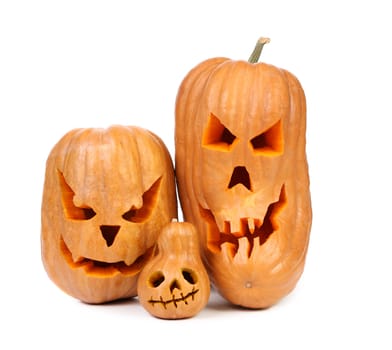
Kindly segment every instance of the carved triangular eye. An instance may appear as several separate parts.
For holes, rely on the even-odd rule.
[[[136,223],[140,223],[146,221],[150,216],[152,212],[155,207],[157,201],[162,177],[161,177],[156,180],[148,190],[144,193],[142,197],[143,201],[143,204],[141,208],[136,208],[132,205],[131,209],[124,213],[122,216],[125,220]]]
[[[228,128],[224,126],[222,122],[213,114],[211,113],[204,131],[202,141],[202,146],[210,148],[217,150],[224,151],[228,151],[237,138],[233,134]]]
[[[74,220],[88,220],[92,218],[96,215],[95,211],[90,207],[86,205],[81,207],[75,206],[73,199],[75,195],[74,191],[71,188],[66,181],[62,172],[58,171],[58,176],[60,185],[60,189],[62,196],[62,202],[66,218]]]
[[[268,129],[262,133],[252,138],[250,142],[253,148],[256,153],[265,154],[275,155],[277,153],[283,153],[283,134],[282,123],[280,119],[278,122]]]

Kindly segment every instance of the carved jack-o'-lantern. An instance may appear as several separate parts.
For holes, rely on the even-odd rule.
[[[138,296],[142,305],[148,312],[157,317],[168,319],[177,319],[191,317],[200,311],[207,303],[210,293],[210,289],[209,278],[201,259],[198,235],[193,225],[189,223],[173,222],[164,227],[158,238],[157,245],[157,253],[146,265],[140,274],[138,282]]]
[[[55,145],[47,160],[42,206],[42,229],[41,238],[43,263],[49,276],[61,289],[80,300],[90,303],[99,303],[136,295],[137,276],[149,257],[161,228],[177,215],[173,167],[168,151],[160,139],[149,131],[137,127],[113,126],[107,129],[76,129],[69,132]]]
[[[311,210],[308,171],[305,149],[306,108],[305,97],[299,81],[289,72],[264,63],[256,63],[265,41],[260,40],[249,62],[232,60],[225,58],[214,58],[203,62],[190,71],[180,86],[176,103],[176,169],[181,203],[186,220],[195,224],[200,233],[204,256],[212,281],[223,296],[233,303],[252,308],[260,308],[270,306],[293,289],[303,270],[311,223]]]

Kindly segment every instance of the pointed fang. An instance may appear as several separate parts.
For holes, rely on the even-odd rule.
[[[255,219],[251,218],[248,218],[248,228],[250,233],[253,234],[255,231]]]
[[[81,263],[84,259],[84,257],[79,255],[77,255],[73,253],[72,254],[72,259],[74,263]]]

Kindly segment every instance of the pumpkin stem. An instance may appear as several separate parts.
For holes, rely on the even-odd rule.
[[[257,42],[255,47],[253,51],[248,60],[248,62],[253,64],[258,62],[259,59],[264,45],[270,42],[270,40],[269,38],[261,37]]]

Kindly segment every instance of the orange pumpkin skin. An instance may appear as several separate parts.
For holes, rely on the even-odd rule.
[[[169,319],[177,319],[193,317],[207,304],[210,293],[210,284],[208,274],[204,266],[200,256],[199,238],[194,225],[184,222],[172,222],[163,228],[157,242],[157,253],[146,265],[140,274],[138,282],[138,294],[139,300],[143,307],[152,315],[160,318]]]
[[[154,134],[141,128],[129,126],[113,126],[106,129],[93,128],[85,129],[76,129],[69,132],[54,146],[47,160],[42,205],[41,251],[44,266],[49,276],[55,284],[70,295],[87,303],[100,303],[135,296],[137,285],[137,277],[141,269],[150,256],[161,228],[177,215],[174,173],[171,159],[163,142]]]
[[[213,283],[221,294],[232,303],[250,308],[263,308],[271,306],[291,291],[295,286],[303,271],[308,246],[312,215],[306,154],[306,104],[304,92],[298,80],[289,72],[264,63],[251,63],[223,58],[212,58],[201,63],[190,71],[183,81],[179,89],[176,102],[176,173],[181,204],[186,221],[192,222],[200,233],[203,257]]]

